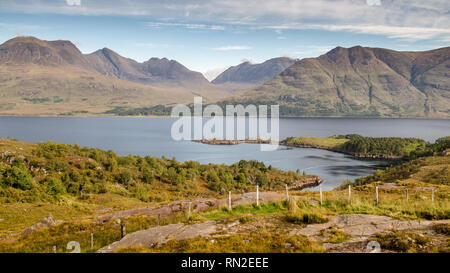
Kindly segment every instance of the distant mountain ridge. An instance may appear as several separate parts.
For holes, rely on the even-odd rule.
[[[134,108],[139,107],[146,107],[159,104],[188,103],[192,102],[194,96],[202,96],[207,101],[212,101],[228,96],[229,92],[208,82],[201,73],[189,70],[181,64],[173,60],[154,58],[142,63],[124,57],[109,49],[105,48],[89,54],[83,54],[71,41],[47,41],[38,39],[34,37],[17,37],[0,45],[0,114],[39,115],[70,114],[99,114],[120,107]]]
[[[376,117],[417,117],[450,118],[450,47],[420,52],[404,52],[385,49],[356,46],[351,48],[338,47],[319,57],[294,60],[287,58],[275,58],[260,64],[243,63],[226,70],[211,83],[200,73],[189,70],[175,60],[152,58],[142,63],[126,58],[107,48],[100,49],[90,54],[84,54],[70,41],[46,41],[31,37],[17,37],[0,45],[0,114],[31,115],[80,114],[101,114],[119,109],[144,109],[161,104],[168,109],[176,103],[191,103],[194,96],[203,96],[206,103],[215,102],[237,104],[279,104],[281,116],[353,116]]]
[[[89,54],[82,54],[72,42],[59,40],[57,41],[45,41],[32,37],[17,37],[6,42],[0,46],[0,64],[16,64],[31,63],[46,66],[53,66],[64,65],[75,66],[90,71],[97,72],[101,74],[144,84],[152,84],[177,83],[181,85],[186,84],[192,85],[197,84],[209,84],[208,80],[205,79],[201,73],[192,71],[176,61],[165,58],[152,58],[147,61],[140,63],[128,58],[123,57],[110,49],[104,48],[93,53]]]
[[[357,46],[350,48],[337,47],[329,52],[316,58],[308,58],[300,60],[270,80],[258,87],[226,100],[231,103],[279,104],[282,114],[286,116],[363,116],[386,117],[450,117],[450,47],[420,52],[403,52],[379,48],[372,48]]]
[[[235,83],[261,84],[277,75],[293,64],[294,64],[296,60],[290,58],[284,57],[280,57],[271,59],[259,64],[253,64],[249,62],[244,62],[236,66],[232,66],[217,76],[212,82],[213,84]]]

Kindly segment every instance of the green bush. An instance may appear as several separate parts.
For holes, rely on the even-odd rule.
[[[2,182],[4,185],[23,190],[30,190],[32,187],[32,178],[28,171],[24,167],[20,166],[7,166],[3,172],[2,175]]]
[[[328,218],[325,217],[319,214],[310,212],[306,212],[304,213],[289,213],[285,216],[285,220],[288,222],[296,224],[317,224],[324,223],[328,222]]]
[[[51,195],[55,196],[66,193],[66,189],[61,181],[61,180],[54,178],[50,178],[47,184],[47,193]]]
[[[116,175],[115,178],[116,182],[117,182],[124,185],[128,185],[128,183],[132,180],[132,176],[129,172],[125,171]]]

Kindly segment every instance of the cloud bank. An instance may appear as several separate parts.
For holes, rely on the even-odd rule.
[[[46,13],[67,14],[141,16],[152,19],[148,27],[179,27],[189,29],[224,30],[230,26],[235,27],[286,29],[319,29],[331,31],[344,31],[368,34],[383,35],[391,38],[411,40],[436,39],[450,41],[450,1],[446,0],[415,1],[409,0],[311,0],[267,0],[263,1],[255,0],[230,0],[226,1],[218,0],[176,0],[172,1],[126,0],[113,1],[109,0],[83,1],[79,0],[19,0],[0,2],[0,11],[6,12]]]

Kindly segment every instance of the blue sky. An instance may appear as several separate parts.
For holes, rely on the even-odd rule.
[[[274,57],[287,56],[296,58],[315,57],[325,53],[337,46],[351,47],[357,45],[389,48],[397,50],[426,50],[450,45],[450,1],[444,0],[419,1],[397,0],[307,0],[303,1],[275,0],[258,1],[254,0],[215,0],[203,1],[183,0],[165,1],[123,0],[119,1],[93,0],[26,0],[12,1],[0,0],[0,43],[20,35],[33,36],[47,40],[65,39],[74,42],[83,53],[89,53],[106,46],[126,57],[141,61],[154,57],[165,57],[179,61],[190,69],[213,75],[229,66],[238,64],[245,60],[260,62]]]

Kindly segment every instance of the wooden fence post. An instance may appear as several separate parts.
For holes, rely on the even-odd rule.
[[[351,185],[349,185],[348,188],[348,202],[352,201],[351,200]]]
[[[53,246],[53,253],[57,253],[57,249],[56,246]]]
[[[434,202],[434,189],[432,189],[431,197],[431,201]]]
[[[323,198],[322,195],[322,185],[319,185],[320,200],[320,204],[322,205]]]
[[[378,195],[378,186],[376,186],[375,190],[376,188],[376,204],[378,205],[379,200]]]
[[[91,252],[93,252],[94,246],[94,242],[93,233],[90,233],[90,246]]]
[[[191,202],[189,202],[188,205],[188,219],[190,219],[191,215]]]
[[[259,187],[257,184],[256,189],[256,205],[259,206]]]
[[[285,184],[286,190],[286,201],[289,201],[289,195],[288,186],[289,185]]]
[[[231,212],[232,209],[231,198],[231,191],[229,191],[228,200],[228,208]]]
[[[124,222],[122,221],[120,222],[121,234],[121,238],[125,237],[126,233],[126,227]]]
[[[408,190],[406,187],[405,194],[405,198],[407,202],[408,200]]]
[[[160,223],[160,214],[158,214],[157,220],[157,224],[159,227]]]

